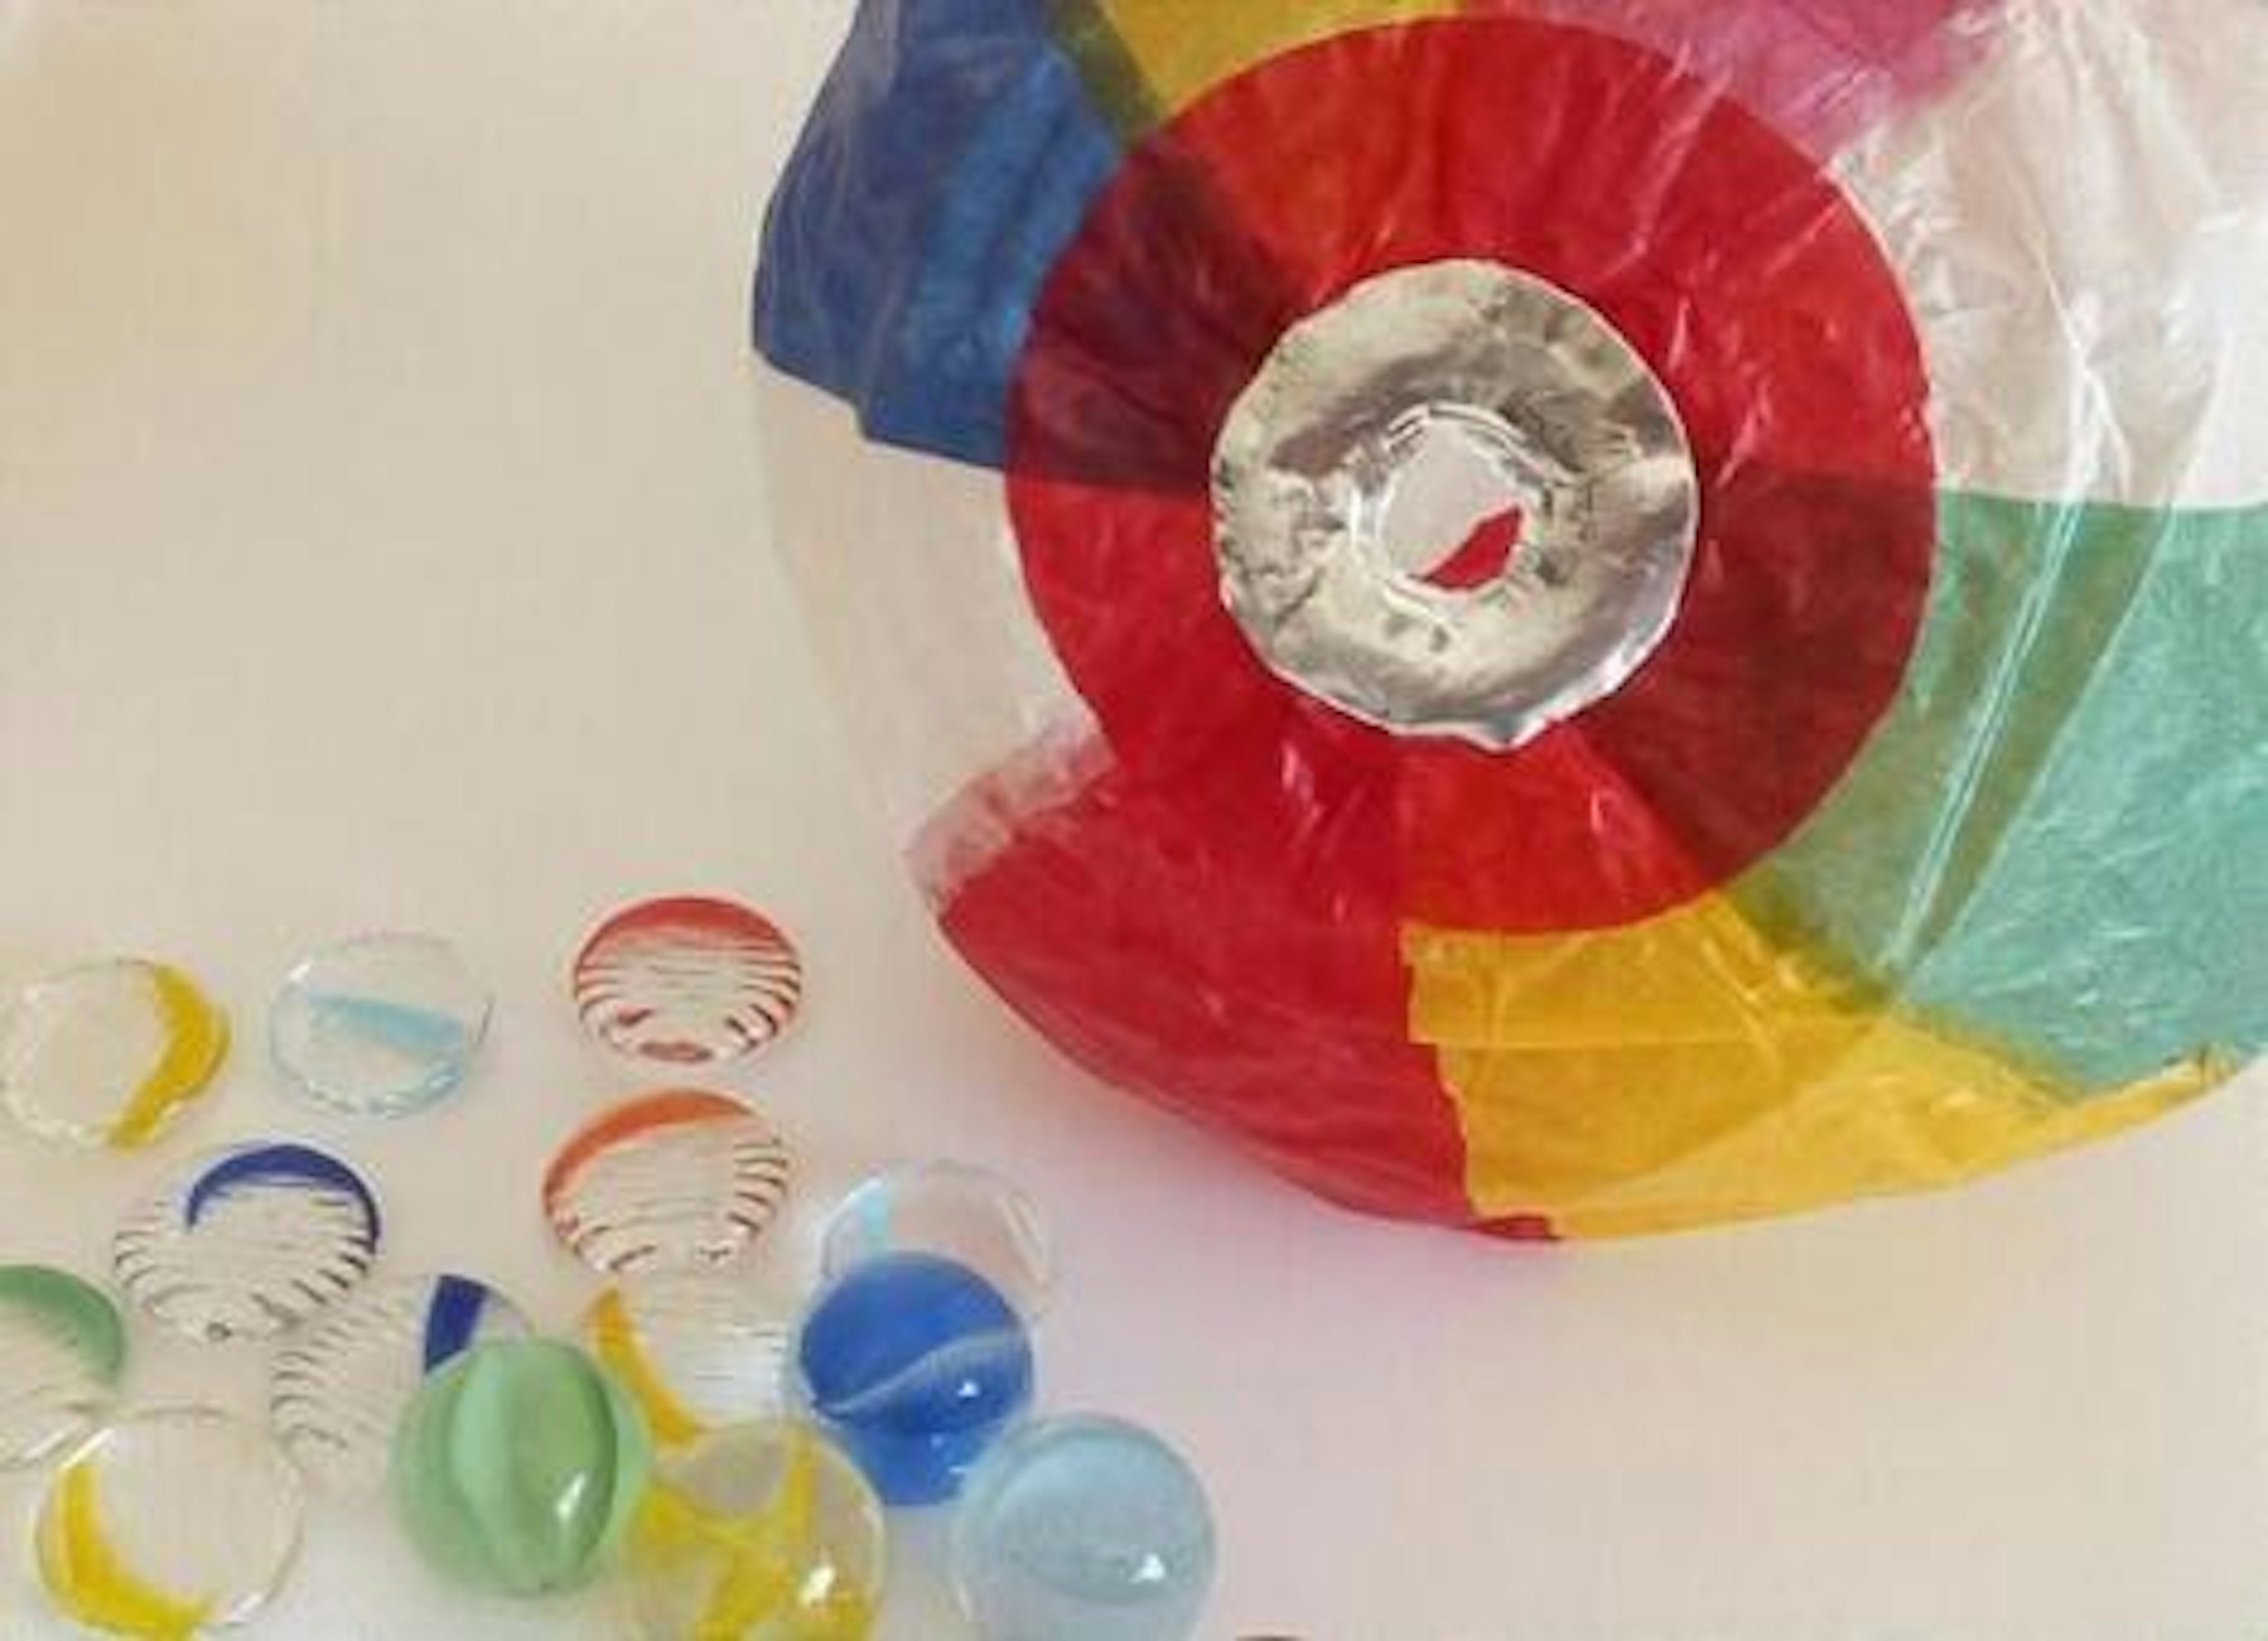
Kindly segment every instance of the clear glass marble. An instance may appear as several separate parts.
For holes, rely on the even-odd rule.
[[[770,917],[729,901],[674,896],[645,902],[617,913],[593,932],[575,962],[571,986],[585,1027],[601,1042],[629,1057],[689,1067],[743,1057],[767,1047],[784,1030],[800,1007],[803,987],[802,962],[792,941]]]
[[[52,1479],[38,1518],[34,1542],[40,1579],[56,1609],[90,1629],[157,1641],[174,1641],[246,1623],[268,1604],[290,1573],[300,1543],[304,1499],[296,1470],[263,1431],[214,1411],[180,1409],[136,1416],[102,1431],[77,1450]]]
[[[637,1399],[658,1444],[666,1448],[688,1445],[714,1429],[778,1415],[784,1409],[784,1374],[794,1315],[787,1304],[739,1271],[679,1271],[634,1278],[606,1291],[591,1307],[583,1320],[582,1340],[593,1355]]]
[[[110,1408],[123,1371],[128,1350],[125,1331],[116,1306],[104,1292],[70,1273],[39,1266],[0,1266],[0,1469],[36,1463],[90,1431]]]
[[[1054,1277],[1050,1243],[1044,1218],[1030,1198],[1016,1185],[988,1169],[954,1160],[914,1163],[873,1176],[848,1194],[833,1214],[824,1233],[821,1258],[824,1277],[832,1280],[867,1259],[891,1253],[926,1253],[950,1259],[980,1273],[1031,1322],[1043,1315],[1051,1301]]]
[[[340,1159],[306,1145],[280,1143],[239,1145],[208,1154],[179,1172],[131,1211],[114,1239],[114,1269],[122,1288],[136,1305],[180,1334],[210,1342],[280,1334],[343,1297],[363,1281],[375,1258],[383,1230],[377,1200],[361,1177]]]
[[[168,966],[130,959],[100,962],[54,975],[23,990],[0,1023],[0,1099],[21,1124],[43,1137],[85,1146],[131,1150],[146,1145],[174,1124],[209,1089],[226,1055],[230,1034],[225,1017],[186,973]]]
[[[401,1418],[425,1378],[470,1348],[493,1339],[523,1337],[532,1331],[520,1310],[487,1284],[466,1277],[446,1275],[374,1283],[353,1295],[277,1354],[270,1372],[270,1417],[273,1428],[302,1471],[329,1490],[350,1495],[376,1492],[384,1483],[392,1440]]]
[[[1036,1421],[1008,1435],[972,1473],[953,1524],[954,1582],[967,1614],[984,1641],[1182,1641],[1196,1633],[1213,1580],[1217,1556],[1214,1521],[1204,1487],[1188,1463],[1154,1434],[1121,1420],[1091,1416]]]
[[[856,1467],[818,1431],[800,1421],[770,1420],[722,1430],[665,1461],[635,1520],[623,1561],[622,1585],[634,1634],[648,1641],[862,1641],[871,1634],[884,1590],[887,1534],[881,1504]]]
[[[270,1008],[270,1045],[275,1062],[294,1085],[323,1106],[353,1115],[398,1116],[422,1110],[460,1087],[489,1027],[492,997],[450,942],[423,934],[379,933],[357,937],[310,956],[292,969]]]
[[[791,1155],[772,1122],[753,1107],[724,1094],[675,1089],[650,1094],[615,1107],[578,1131],[560,1151],[547,1174],[543,1194],[547,1214],[560,1241],[592,1269],[610,1275],[717,1265],[739,1256],[772,1225],[786,1196],[792,1174]]]

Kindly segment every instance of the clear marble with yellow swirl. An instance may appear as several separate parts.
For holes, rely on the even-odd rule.
[[[230,1045],[226,1017],[190,976],[176,968],[137,959],[121,959],[70,968],[25,987],[0,1026],[0,1098],[20,1124],[46,1137],[92,1148],[136,1150],[154,1141],[208,1093]]]
[[[247,1622],[269,1603],[297,1559],[304,1501],[297,1473],[277,1446],[256,1427],[208,1409],[173,1409],[137,1416],[99,1432],[73,1453],[52,1479],[38,1517],[34,1540],[40,1579],[56,1610],[89,1630],[150,1641],[180,1641]]]
[[[717,1431],[666,1461],[650,1489],[631,1531],[622,1570],[622,1589],[632,1633],[646,1641],[863,1641],[873,1633],[886,1574],[886,1532],[881,1504],[856,1466],[814,1428],[793,1420],[770,1420]]]
[[[593,1356],[637,1399],[658,1444],[665,1449],[684,1447],[718,1429],[777,1416],[784,1410],[785,1364],[795,1317],[792,1302],[741,1271],[669,1271],[628,1280],[607,1290],[584,1314],[581,1340]]]

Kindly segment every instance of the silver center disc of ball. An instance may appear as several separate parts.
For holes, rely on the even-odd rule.
[[[1517,747],[1621,688],[1658,647],[1674,623],[1694,556],[1700,493],[1690,444],[1672,399],[1646,362],[1596,311],[1554,284],[1497,263],[1459,260],[1410,267],[1373,278],[1287,331],[1230,414],[1214,453],[1213,502],[1225,603],[1261,658],[1278,676],[1356,718],[1397,733],[1454,737],[1495,750]]]

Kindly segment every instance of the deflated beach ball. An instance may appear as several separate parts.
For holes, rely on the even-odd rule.
[[[2268,1046],[2268,369],[2267,11],[2246,0],[1326,0],[1203,8],[1181,0],[867,0],[771,208],[755,298],[778,534],[867,765],[953,942],[1009,1004],[1083,1065],[1179,1111],[1331,1198],[1366,1211],[1536,1239],[1657,1232],[1949,1183],[2134,1126],[2220,1085]]]

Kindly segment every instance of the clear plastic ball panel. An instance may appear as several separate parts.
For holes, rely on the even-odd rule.
[[[183,1335],[212,1342],[278,1334],[345,1296],[366,1277],[380,1242],[381,1223],[376,1199],[360,1176],[339,1159],[307,1145],[276,1144],[242,1145],[207,1155],[155,1192],[130,1214],[114,1239],[114,1266],[121,1285],[137,1306]]]
[[[303,1501],[297,1472],[264,1431],[218,1413],[190,1409],[147,1414],[113,1425],[78,1449],[52,1479],[39,1514],[35,1542],[41,1580],[57,1609],[92,1629],[166,1641],[244,1623],[268,1604],[290,1572],[300,1543]]]
[[[450,942],[425,935],[387,933],[359,937],[311,956],[293,969],[275,1000],[270,1017],[270,1048],[278,1067],[313,1100],[350,1115],[401,1115],[423,1109],[460,1087],[488,1030],[492,997]]]
[[[599,1041],[625,1056],[667,1064],[692,1066],[741,1057],[763,1049],[784,1031],[799,1009],[803,989],[801,960],[792,942],[769,917],[731,901],[681,896],[644,903],[615,915],[593,933],[577,960],[572,979],[576,1003],[585,1026]]]
[[[490,1340],[525,1336],[532,1329],[512,1302],[479,1281],[453,1275],[390,1281],[366,1286],[277,1354],[271,1372],[270,1423],[293,1458],[311,1478],[336,1493],[366,1494],[382,1488],[394,1431],[424,1378],[468,1350]]]

